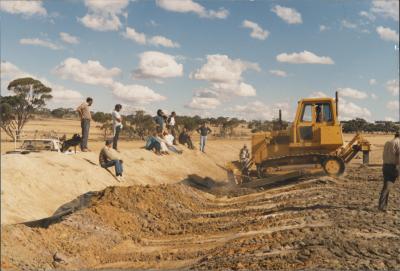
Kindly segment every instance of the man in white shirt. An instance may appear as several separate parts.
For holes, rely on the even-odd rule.
[[[176,140],[176,132],[175,128],[176,122],[175,120],[176,114],[175,112],[172,112],[168,119],[168,123],[167,123],[169,130],[170,134],[174,137],[173,141],[173,145],[177,145]]]
[[[121,104],[117,104],[115,105],[115,109],[112,113],[113,134],[113,149],[118,150],[117,145],[118,145],[119,135],[122,128],[123,127],[122,122],[122,118],[119,112],[122,108],[122,106]]]

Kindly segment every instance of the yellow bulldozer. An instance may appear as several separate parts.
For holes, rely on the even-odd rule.
[[[245,184],[257,180],[266,183],[277,181],[293,176],[301,175],[306,167],[322,168],[326,175],[335,176],[343,174],[345,167],[360,151],[363,155],[363,164],[369,164],[370,143],[358,133],[345,147],[342,132],[342,127],[338,118],[338,92],[335,98],[307,98],[299,101],[295,118],[290,126],[283,124],[279,109],[279,119],[274,125],[272,131],[255,133],[251,139],[251,153],[250,158],[231,162],[227,165],[229,177],[239,184]],[[282,170],[282,168],[291,168],[288,170]]]

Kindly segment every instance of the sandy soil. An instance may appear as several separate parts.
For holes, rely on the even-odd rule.
[[[247,191],[247,195],[228,197],[232,191],[227,191],[226,197],[215,197],[212,190],[196,189],[190,183],[152,186],[110,187],[81,202],[83,208],[69,214],[68,207],[61,210],[67,215],[26,224],[2,226],[2,268],[35,270],[56,268],[61,269],[109,269],[113,268],[128,269],[169,269],[221,270],[310,269],[395,270],[400,268],[399,246],[400,242],[399,214],[400,190],[398,186],[393,190],[389,211],[384,213],[376,211],[376,199],[381,185],[379,168],[349,168],[346,176],[335,179],[326,177],[310,179],[265,191]]]
[[[400,269],[400,189],[396,184],[391,195],[389,212],[383,213],[376,211],[377,198],[382,184],[380,166],[360,167],[361,159],[355,159],[341,178],[312,177],[265,190],[242,189],[226,181],[225,162],[236,159],[243,140],[210,140],[205,154],[185,149],[183,155],[172,154],[167,157],[159,157],[141,148],[143,142],[121,142],[122,156],[125,162],[126,180],[122,183],[117,182],[111,174],[97,165],[97,155],[102,142],[89,142],[93,152],[68,155],[53,153],[33,153],[26,155],[2,155],[2,202],[1,269],[45,270],[50,269],[109,269],[113,268],[132,269],[252,269]],[[372,144],[371,164],[380,164],[383,144],[391,136],[367,136]]]
[[[31,153],[27,155],[15,154],[2,155],[1,164],[2,171],[1,202],[1,218],[2,224],[17,223],[46,217],[52,215],[59,206],[89,191],[95,191],[103,189],[109,186],[118,185],[127,186],[137,184],[152,184],[175,183],[183,181],[191,175],[197,175],[201,177],[209,176],[223,181],[226,177],[225,165],[226,161],[237,159],[237,150],[241,148],[243,141],[227,140],[229,141],[209,141],[204,154],[197,150],[192,151],[181,145],[182,155],[172,153],[167,156],[158,156],[151,152],[143,149],[144,142],[120,142],[121,151],[120,155],[124,162],[124,182],[118,182],[111,173],[102,168],[98,164],[98,151],[103,146],[102,142],[89,144],[93,152],[68,155],[51,152]]]

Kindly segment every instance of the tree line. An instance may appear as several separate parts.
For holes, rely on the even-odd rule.
[[[39,81],[29,77],[27,78],[21,78],[11,81],[7,88],[13,95],[0,97],[0,107],[1,121],[0,125],[4,132],[13,139],[18,139],[20,134],[26,123],[36,115],[58,118],[77,118],[77,112],[72,108],[60,108],[52,109],[46,108],[46,103],[52,99],[51,89]],[[211,126],[218,127],[218,133],[213,134],[217,136],[225,137],[234,135],[234,129],[240,125],[246,126],[252,133],[272,130],[286,127],[290,124],[284,121],[280,123],[278,120],[266,121],[257,120],[247,121],[236,118],[220,117],[215,118],[211,117],[205,118],[197,115],[195,116],[177,116],[175,119],[179,131],[184,127],[191,131],[199,127],[204,122],[209,123]],[[131,114],[123,116],[123,123],[124,127],[122,135],[132,139],[143,139],[155,129],[155,124],[152,116],[144,111],[139,110]],[[363,119],[357,118],[356,119],[342,122],[344,133],[361,132],[378,132],[393,133],[399,129],[399,123],[388,121],[378,121],[372,124]],[[97,112],[92,113],[92,119],[100,124],[100,129],[104,131],[104,137],[111,133],[112,129],[112,118],[111,113]]]

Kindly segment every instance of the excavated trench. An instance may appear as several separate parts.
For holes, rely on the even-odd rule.
[[[263,269],[400,269],[400,188],[395,186],[391,195],[390,209],[387,213],[377,212],[376,207],[377,197],[381,187],[380,168],[349,168],[346,176],[338,178],[319,177],[293,182],[263,190],[242,189],[226,184],[222,185],[207,179],[200,182],[193,177],[179,184],[150,186],[110,187],[102,191],[88,193],[60,207],[52,217],[22,224],[2,226],[2,269],[19,269],[34,270],[55,268],[60,269],[206,269],[210,270],[227,269]]]

